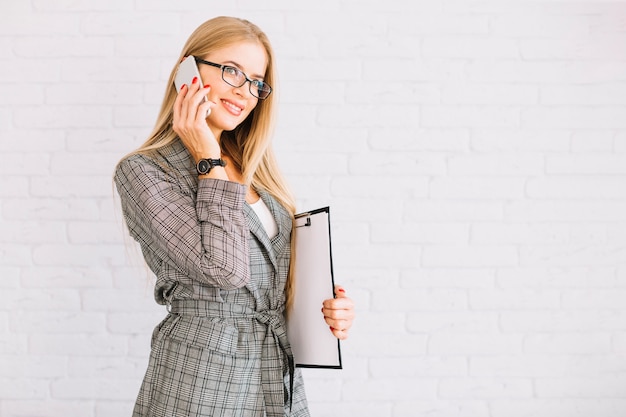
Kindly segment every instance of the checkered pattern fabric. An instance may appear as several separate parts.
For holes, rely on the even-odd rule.
[[[169,313],[153,332],[151,353],[147,371],[134,408],[133,417],[234,416],[249,417],[309,416],[300,369],[294,369],[284,318],[284,288],[287,277],[290,255],[291,218],[285,209],[265,191],[259,193],[276,220],[280,232],[273,239],[269,238],[254,211],[245,201],[246,188],[238,183],[209,179],[198,180],[193,161],[179,140],[171,145],[149,155],[133,155],[123,160],[116,169],[114,178],[120,197],[125,220],[131,236],[140,244],[146,262],[156,276],[155,297],[157,302],[168,306]]]

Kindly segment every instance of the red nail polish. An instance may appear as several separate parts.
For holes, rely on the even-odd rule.
[[[211,85],[207,84],[203,87],[206,88],[210,88],[210,86]]]
[[[192,84],[195,84],[197,82],[198,78],[196,77],[194,77],[192,81]]]
[[[331,331],[332,331],[336,330],[331,326],[329,327]]]
[[[340,288],[336,291],[343,293],[345,293],[345,290],[342,288]]]
[[[183,84],[180,89],[181,91],[188,85],[185,84]]]

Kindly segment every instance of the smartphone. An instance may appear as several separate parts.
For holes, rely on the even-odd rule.
[[[190,55],[185,58],[179,65],[174,81],[177,91],[180,91],[181,87],[185,84],[188,86],[192,84],[193,77],[197,77],[201,87],[203,85],[198,68],[194,56]],[[206,101],[206,97],[203,99]]]

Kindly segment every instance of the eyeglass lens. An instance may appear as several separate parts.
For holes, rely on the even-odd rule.
[[[240,87],[245,84],[248,80],[245,74],[237,68],[228,66],[223,66],[222,76],[225,82],[235,87]],[[266,84],[261,81],[257,80],[250,80],[250,92],[255,96],[262,99],[267,97],[271,91],[271,88]]]

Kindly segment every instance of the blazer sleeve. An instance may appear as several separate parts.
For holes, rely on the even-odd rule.
[[[121,202],[123,212],[131,236],[140,243],[145,256],[147,251],[152,252],[150,257],[154,256],[171,265],[188,277],[227,290],[243,287],[250,281],[248,236],[249,231],[245,221],[243,207],[245,200],[246,187],[234,182],[212,179],[199,179],[196,198],[183,191],[178,181],[153,162],[140,155],[134,155],[120,162],[115,172],[114,178]]]

